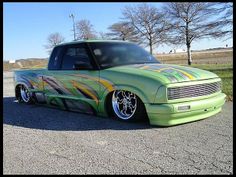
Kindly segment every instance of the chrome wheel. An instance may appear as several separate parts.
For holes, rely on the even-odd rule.
[[[134,114],[136,110],[137,106],[137,99],[136,95],[128,91],[124,91],[120,90],[119,91],[115,91],[112,96],[112,106],[115,113],[118,117],[124,120],[127,120],[131,118]]]
[[[26,103],[28,103],[30,100],[30,94],[27,88],[23,85],[22,85],[20,89],[20,92],[22,100]]]

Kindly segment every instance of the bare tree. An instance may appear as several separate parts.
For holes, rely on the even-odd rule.
[[[84,19],[82,20],[81,20],[76,23],[77,35],[77,40],[80,39],[92,39],[97,37],[95,33],[96,33],[93,28],[93,26],[89,20]]]
[[[51,50],[57,45],[63,42],[64,42],[65,39],[64,38],[60,33],[56,32],[57,33],[53,33],[48,36],[47,41],[47,45],[43,46],[48,50],[48,53],[51,53]]]
[[[126,41],[126,40],[134,42],[138,42],[137,39],[138,39],[137,37],[137,33],[132,25],[131,25],[127,22],[118,22],[113,24],[108,28],[111,32],[107,34],[113,39],[118,40],[122,40]]]
[[[123,13],[124,19],[128,21],[130,25],[132,25],[135,30],[135,32],[139,35],[138,37],[140,41],[147,46],[149,46],[151,55],[153,52],[153,47],[157,45],[165,42],[165,35],[167,24],[165,20],[165,15],[162,13],[155,7],[151,5],[147,4],[140,4],[142,5],[132,6],[127,6],[123,11]]]
[[[219,37],[229,37],[226,39],[232,38],[233,36],[233,3],[231,2],[227,2],[229,3],[218,3],[219,7],[220,5],[219,10],[221,11],[220,16],[215,23],[220,26],[221,30],[219,31],[217,32],[219,33],[214,36]]]
[[[205,3],[185,2],[183,3],[168,3],[164,8],[164,13],[168,14],[168,18],[170,23],[169,39],[168,39],[170,43],[175,44],[181,44],[185,43],[187,48],[188,59],[188,63],[190,66],[192,62],[191,53],[191,45],[192,41],[201,39],[206,38],[216,38],[220,37],[224,34],[222,30],[222,27],[215,18],[224,10],[216,7],[217,3]]]
[[[99,32],[99,34],[98,38],[104,40],[108,40],[112,38],[108,35],[108,34],[103,32]]]

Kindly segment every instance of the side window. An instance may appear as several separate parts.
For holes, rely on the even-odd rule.
[[[55,47],[52,52],[49,59],[48,68],[50,70],[54,70],[59,69],[60,62],[59,60],[59,56],[61,49],[60,47]]]
[[[75,69],[73,68],[74,64],[79,63],[88,63],[86,64],[91,65],[90,59],[89,57],[86,49],[82,47],[70,47],[68,48],[67,48],[63,57],[62,64],[62,65],[61,69],[64,70],[71,70]]]

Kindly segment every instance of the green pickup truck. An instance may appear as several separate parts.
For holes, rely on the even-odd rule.
[[[202,119],[212,116],[221,111],[222,106],[225,102],[225,95],[221,90],[221,79],[213,73],[195,68],[175,65],[162,64],[145,50],[137,45],[132,43],[122,41],[96,40],[86,40],[57,45],[53,50],[50,56],[47,69],[24,70],[16,71],[14,76],[15,86],[15,96],[18,101],[29,104],[35,103],[59,107],[65,110],[76,111],[94,114],[100,116],[112,117],[120,120],[127,121],[148,118],[151,125],[170,126],[185,123]]]

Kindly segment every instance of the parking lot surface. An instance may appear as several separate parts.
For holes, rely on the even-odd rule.
[[[37,105],[27,105],[14,102],[14,89],[12,75],[11,71],[3,74],[3,153],[3,173],[6,174],[233,174],[233,102],[228,102],[224,105],[221,113],[206,119],[199,121],[172,127],[163,128],[155,126],[150,126],[147,122],[131,123],[126,123],[106,118],[54,109]]]

